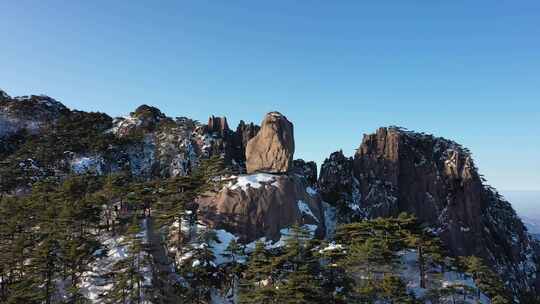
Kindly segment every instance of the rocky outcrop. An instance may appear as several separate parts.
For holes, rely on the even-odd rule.
[[[302,159],[297,159],[293,161],[293,169],[295,173],[301,175],[305,177],[309,185],[309,186],[313,187],[316,185],[317,181],[317,166],[315,162],[313,161],[309,161],[307,162]]]
[[[154,107],[146,105],[141,105],[133,112],[131,112],[129,116],[116,118],[114,122],[115,126],[113,130],[117,136],[121,137],[146,134],[155,131],[161,122],[167,120],[168,122],[172,122],[172,120],[164,115],[160,110]]]
[[[346,204],[350,197],[350,193],[352,192],[353,178],[352,172],[353,166],[353,159],[349,157],[345,157],[341,150],[332,153],[323,163],[321,167],[320,177],[318,182],[319,186],[319,191],[322,196],[324,201],[331,202],[334,204]]]
[[[256,136],[249,140],[246,149],[246,165],[248,173],[259,172],[282,173],[289,171],[292,167],[292,163],[295,146],[294,143],[293,124],[287,120],[287,118],[278,112],[271,112],[266,115]]]
[[[263,173],[239,176],[215,195],[204,197],[198,200],[199,212],[204,222],[213,228],[224,229],[235,234],[244,242],[250,242],[262,237],[276,241],[280,238],[284,229],[294,224],[304,225],[318,236],[323,236],[325,231],[324,217],[322,203],[318,194],[312,191],[308,191],[308,184],[304,177],[297,175],[275,175]]]
[[[4,91],[0,89],[0,102],[9,100],[10,99],[12,98]]]
[[[508,202],[498,195],[495,190],[484,184],[468,150],[452,141],[420,133],[412,132],[396,127],[378,129],[375,134],[365,135],[362,143],[355,155],[352,165],[352,174],[348,177],[351,163],[338,154],[333,154],[330,161],[324,163],[319,183],[324,199],[335,204],[345,200],[352,211],[365,217],[394,216],[402,212],[412,213],[439,235],[452,255],[475,255],[486,258],[507,281],[516,293],[528,291],[536,273],[536,266],[530,238],[521,222]]]
[[[52,125],[59,119],[61,115],[70,111],[61,103],[48,96],[40,95],[21,96],[12,98],[3,91],[0,91],[0,138],[12,135],[21,131],[25,131],[31,134],[37,134],[45,128]]]

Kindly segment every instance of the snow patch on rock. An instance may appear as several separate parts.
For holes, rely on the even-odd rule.
[[[70,161],[71,170],[77,174],[92,173],[100,175],[103,173],[104,159],[100,156],[77,156]]]

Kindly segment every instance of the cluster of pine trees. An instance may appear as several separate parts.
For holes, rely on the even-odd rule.
[[[182,221],[191,214],[191,222],[196,222],[196,206],[192,201],[219,184],[217,177],[224,172],[222,161],[218,158],[212,158],[201,163],[198,170],[188,177],[177,177],[165,180],[139,181],[126,172],[103,177],[87,175],[69,177],[60,182],[56,179],[45,180],[35,183],[29,195],[17,196],[4,195],[0,197],[0,303],[88,303],[81,291],[82,278],[91,271],[90,266],[97,259],[107,255],[108,248],[103,242],[116,236],[126,254],[125,258],[115,262],[109,273],[103,274],[110,288],[99,297],[103,303],[140,303],[145,299],[158,303],[175,303],[182,300],[208,297],[197,293],[203,289],[185,288],[195,286],[196,278],[187,283],[170,274],[185,272],[178,264],[173,271],[159,273],[168,265],[156,265],[167,263],[167,256],[160,256],[151,251],[171,243],[169,229],[177,221]],[[190,251],[184,241],[184,230],[176,235],[175,252]],[[200,246],[192,258],[206,255],[206,260],[211,261],[215,258],[208,253],[211,249]],[[145,234],[151,228],[155,228],[157,234],[151,247]],[[172,248],[166,248],[165,253],[170,252]],[[208,238],[200,243],[208,242]]]
[[[266,250],[263,243],[258,243],[248,260],[245,270],[240,277],[240,303],[415,303],[423,303],[428,300],[432,303],[461,303],[466,300],[479,301],[482,293],[489,297],[493,303],[510,303],[508,293],[500,279],[476,257],[464,257],[456,261],[446,256],[437,238],[429,233],[419,225],[414,217],[404,214],[396,218],[382,218],[343,225],[338,228],[335,243],[330,245],[309,238],[308,232],[300,227],[294,227],[284,246],[278,249]],[[401,257],[407,251],[416,253],[420,288],[426,292],[420,297],[407,291],[407,282],[403,281],[400,275],[403,268]],[[443,272],[451,270],[460,271],[472,277],[478,288],[456,284],[443,286]]]
[[[88,266],[96,256],[92,255],[100,246],[97,238],[100,228],[100,206],[104,199],[96,192],[101,183],[94,177],[73,177],[59,185],[46,181],[36,183],[30,195],[17,198],[3,196],[0,201],[0,303],[56,303],[60,301],[59,296],[63,297],[62,301],[73,303],[82,303],[83,299],[78,288],[83,273],[88,270]]]

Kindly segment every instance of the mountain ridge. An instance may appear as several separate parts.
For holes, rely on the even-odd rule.
[[[365,136],[354,157],[345,157],[342,152],[335,152],[322,164],[319,173],[312,163],[293,159],[294,137],[291,149],[276,147],[285,159],[268,180],[251,182],[244,186],[229,185],[208,199],[199,201],[203,218],[210,227],[233,230],[243,241],[250,242],[262,237],[278,240],[281,230],[294,223],[316,226],[317,235],[323,238],[326,227],[323,201],[337,209],[338,221],[343,223],[371,218],[396,216],[403,211],[413,214],[440,236],[453,255],[478,255],[486,259],[504,279],[514,294],[537,293],[535,243],[509,203],[487,184],[476,168],[469,151],[454,141],[390,125]],[[46,178],[61,180],[71,175],[87,174],[102,175],[124,171],[142,180],[190,175],[202,160],[215,156],[221,157],[229,171],[237,176],[245,176],[249,142],[266,126],[241,121],[235,131],[229,128],[226,118],[210,116],[206,125],[187,118],[170,118],[154,107],[142,105],[125,117],[113,118],[105,114],[71,110],[52,98],[45,96],[11,97],[1,90],[0,99],[0,136],[2,169],[0,179],[2,193],[19,195],[29,192],[32,184]],[[267,139],[282,136],[282,128],[269,128]],[[257,152],[270,159],[276,157],[267,148]],[[260,206],[265,201],[265,207],[252,213],[254,206]],[[285,202],[285,207],[275,208],[276,202]],[[281,222],[282,210],[290,210]],[[264,147],[269,144],[264,141],[256,145]],[[7,178],[7,173],[15,175],[12,179]],[[289,130],[292,136],[292,123]]]

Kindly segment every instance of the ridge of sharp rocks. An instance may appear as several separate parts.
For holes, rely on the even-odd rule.
[[[210,116],[206,125],[185,117],[178,117],[174,119],[166,116],[158,109],[150,106],[142,105],[128,116],[116,119],[115,124],[111,131],[119,137],[135,137],[136,139],[127,150],[127,157],[130,161],[133,174],[138,176],[155,177],[166,177],[188,175],[198,165],[200,160],[216,155],[221,156],[229,169],[235,173],[245,173],[245,148],[242,144],[242,139],[248,140],[258,132],[258,127],[252,123],[246,126],[243,121],[238,125],[237,132],[230,130],[226,118]]]
[[[397,127],[379,128],[376,133],[365,136],[353,159],[344,157],[341,152],[335,152],[323,164],[318,184],[324,200],[336,206],[338,210],[348,210],[349,217],[358,216],[369,218],[394,216],[402,212],[412,213],[422,222],[430,226],[431,231],[439,235],[450,253],[456,256],[476,255],[485,258],[506,281],[516,295],[534,290],[537,271],[533,240],[509,203],[497,193],[495,189],[485,184],[474,163],[469,151],[453,141],[421,133],[416,133]]]
[[[257,134],[259,127],[252,123],[247,124],[241,121],[235,132],[229,129],[226,118],[212,116],[206,125],[185,117],[169,118],[156,107],[142,105],[126,116],[113,119],[105,114],[71,110],[52,98],[42,95],[33,95],[13,98],[1,90],[0,95],[0,160],[7,165],[0,169],[10,173],[11,178],[0,177],[0,188],[4,191],[15,193],[25,193],[33,183],[47,177],[64,178],[71,174],[107,174],[122,171],[128,171],[135,177],[144,179],[161,178],[190,174],[202,159],[217,155],[222,156],[231,173],[245,173],[245,148],[247,141]]]
[[[119,117],[115,119],[114,124],[114,132],[116,136],[123,137],[136,134],[137,132],[144,133],[148,133],[154,131],[158,125],[162,120],[167,120],[172,121],[171,119],[166,117],[160,110],[154,107],[146,105],[140,105],[135,111],[130,113],[130,115],[123,117]]]
[[[237,174],[246,172],[245,163],[246,162],[245,155],[246,142],[257,134],[259,127],[253,123],[247,124],[241,120],[235,131],[229,129],[226,117],[219,117],[211,116],[208,121],[208,124],[202,126],[197,129],[199,147],[203,156],[207,157],[211,155],[221,155],[223,158],[227,167]]]
[[[248,141],[246,148],[246,167],[248,173],[260,172],[275,173],[286,173],[292,168],[292,164],[295,147],[294,142],[293,125],[285,116],[278,112],[271,112],[266,114],[261,124],[261,127],[257,135]]]
[[[246,148],[248,141],[255,136],[259,132],[260,128],[259,126],[252,123],[247,124],[242,120],[241,120],[238,125],[236,131],[239,137],[239,141],[238,143],[244,152]],[[245,156],[245,152],[244,153],[244,158]]]
[[[230,132],[226,117],[216,117],[212,115],[209,119],[205,129],[206,129],[206,132],[211,133],[217,133],[221,135],[222,136],[226,136],[227,133]]]

